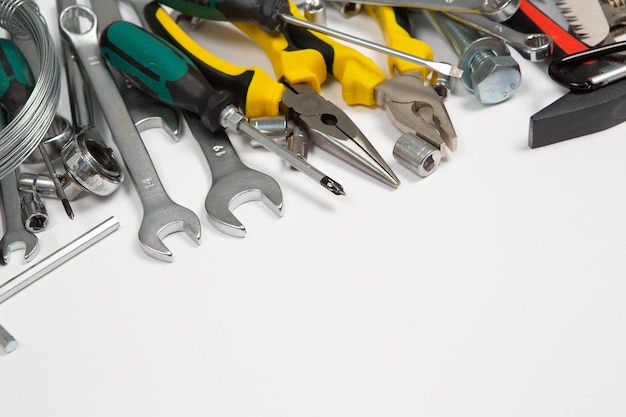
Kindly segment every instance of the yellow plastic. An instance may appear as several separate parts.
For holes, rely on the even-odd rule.
[[[179,44],[189,54],[216,70],[233,77],[237,77],[248,71],[253,71],[254,74],[248,85],[244,112],[249,118],[280,115],[279,106],[285,87],[274,79],[260,67],[253,67],[243,68],[230,63],[212,54],[201,46],[182,30],[163,8],[159,8],[155,16],[163,27]]]
[[[288,42],[282,34],[269,34],[264,31],[255,23],[248,23],[232,22],[232,24],[242,31],[262,48],[270,60],[277,78],[285,80],[293,84],[306,83],[319,93],[321,85],[325,82],[327,75],[327,69],[322,55],[317,51],[312,49],[296,50],[288,50]]]
[[[350,47],[336,41],[327,36],[317,32],[309,31],[314,35],[333,48],[334,52],[334,56],[332,74],[342,85],[342,96],[345,102],[350,105],[361,105],[372,106],[376,105],[374,88],[378,85],[386,81],[387,77],[384,73],[373,60]],[[296,17],[303,19],[305,18],[291,0],[290,5],[291,13]]]
[[[375,20],[382,30],[385,42],[388,47],[425,59],[433,61],[434,53],[432,49],[428,44],[413,37],[403,28],[397,23],[393,8],[388,6],[376,6],[363,4],[363,9]],[[422,75],[422,79],[426,81],[432,70],[425,67],[393,56],[388,56],[388,65],[390,74],[413,72],[419,71]]]

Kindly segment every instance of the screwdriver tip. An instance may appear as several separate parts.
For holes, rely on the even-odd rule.
[[[325,176],[319,183],[334,194],[337,195],[346,195],[343,186],[334,180],[327,176]]]
[[[62,203],[66,213],[69,218],[73,220],[74,218],[74,213],[71,207],[68,199],[62,199]]]
[[[451,68],[449,76],[457,78],[461,78],[463,74],[464,71],[461,69],[454,67],[452,68]]]

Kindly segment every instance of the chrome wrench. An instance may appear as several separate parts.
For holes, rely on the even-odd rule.
[[[173,202],[162,185],[149,154],[131,117],[111,73],[101,55],[98,39],[97,26],[97,18],[92,9],[83,5],[71,5],[59,11],[59,26],[63,37],[70,43],[89,81],[121,155],[129,175],[137,191],[143,207],[143,219],[138,233],[139,241],[143,250],[149,255],[161,261],[172,261],[172,252],[162,243],[162,238],[174,232],[185,231],[194,242],[199,243],[201,232],[200,220],[194,212]],[[78,25],[71,24],[77,19],[81,21],[80,30],[74,30]]]
[[[24,258],[26,262],[30,261],[34,256],[38,248],[38,239],[33,233],[26,229],[22,217],[17,175],[16,170],[10,172],[0,179],[0,184],[2,203],[5,219],[5,233],[0,242],[0,262],[8,265],[10,252],[17,250],[24,250]]]
[[[450,17],[479,31],[502,40],[517,51],[521,55],[526,59],[535,62],[539,62],[551,57],[553,50],[553,43],[551,37],[543,33],[522,33],[505,25],[492,20],[487,17],[478,14],[464,13],[445,13]]]
[[[198,115],[185,111],[184,115],[190,130],[200,146],[210,166],[212,181],[211,187],[205,201],[205,208],[211,222],[218,230],[236,237],[245,237],[247,228],[236,218],[232,212],[238,206],[249,201],[263,201],[270,210],[278,216],[282,216],[283,201],[282,192],[278,183],[270,176],[247,167],[239,158],[225,131],[211,132],[202,122]]]
[[[137,129],[141,132],[154,128],[162,128],[175,142],[179,131],[180,121],[180,115],[178,111],[162,102],[151,97],[133,86],[126,83],[122,76],[113,75],[131,117],[135,122]],[[98,21],[98,30],[99,32],[112,23],[116,21],[123,20],[119,7],[119,0],[109,1],[100,1],[91,1],[91,8],[95,14]],[[66,6],[76,4],[76,0],[58,0],[63,1]]]

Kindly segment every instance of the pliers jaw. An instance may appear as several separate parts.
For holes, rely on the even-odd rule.
[[[318,94],[315,90],[305,83],[293,84],[283,81],[285,88],[280,105],[280,112],[284,114],[305,132],[309,137],[312,143],[394,188],[398,187],[400,181],[379,153],[351,119],[338,107]]]
[[[457,147],[457,135],[441,98],[432,86],[424,85],[420,72],[411,72],[398,75],[376,86],[376,100],[379,105],[384,105],[389,118],[395,126],[405,133],[415,133],[439,149],[442,155],[446,156],[446,148],[454,152]]]

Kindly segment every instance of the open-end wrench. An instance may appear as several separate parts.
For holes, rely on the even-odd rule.
[[[33,258],[38,248],[38,239],[33,233],[26,229],[22,217],[19,191],[18,186],[17,171],[12,171],[0,179],[0,186],[3,210],[5,219],[5,233],[0,241],[0,262],[8,265],[10,252],[18,250],[24,250],[24,259],[28,262]]]
[[[128,110],[137,128],[141,132],[155,128],[155,129],[162,128],[175,142],[178,138],[180,122],[180,114],[178,110],[146,94],[125,81],[123,76],[119,74],[114,74],[114,78]],[[98,24],[98,30],[101,31],[110,24],[119,20],[123,20],[119,6],[119,0],[109,1],[103,1],[91,1],[91,7],[97,18]],[[76,0],[58,0],[66,6],[77,4]]]
[[[101,55],[97,30],[97,18],[91,8],[81,5],[73,5],[60,10],[59,23],[61,34],[71,45],[89,81],[121,155],[129,175],[137,191],[144,210],[142,222],[138,233],[139,241],[143,250],[149,255],[161,261],[172,261],[172,254],[161,239],[173,232],[184,231],[194,242],[199,243],[201,232],[200,220],[194,212],[172,201],[161,182],[149,154],[133,121],[125,105],[114,79]],[[77,26],[71,23],[76,19],[82,20],[81,30],[74,30]]]
[[[236,237],[245,237],[247,228],[236,218],[232,212],[238,206],[249,201],[263,201],[269,209],[278,216],[282,216],[283,200],[282,192],[279,185],[272,177],[248,167],[240,160],[225,131],[211,132],[202,122],[199,115],[184,110],[184,115],[190,130],[200,146],[210,166],[212,180],[212,184],[205,201],[205,208],[211,222],[218,230]]]

